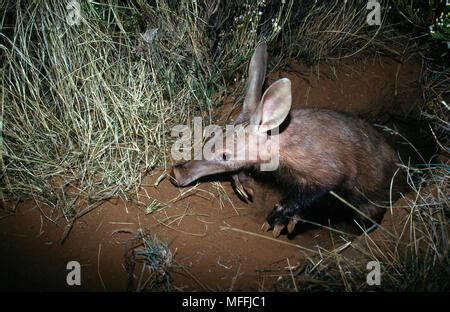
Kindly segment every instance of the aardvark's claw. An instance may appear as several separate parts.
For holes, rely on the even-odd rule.
[[[233,183],[233,185],[236,191],[247,201],[249,200],[252,201],[254,193],[253,189],[250,186],[246,185],[244,186],[241,182],[238,174],[234,174],[232,177]]]
[[[292,233],[295,227],[298,222],[299,221],[295,219],[291,219],[288,224],[287,227],[287,229],[288,233]]]
[[[272,234],[274,238],[276,238],[280,236],[281,232],[285,227],[285,225],[281,224],[276,224],[274,228]]]
[[[264,223],[261,227],[261,231],[262,231],[266,232],[270,230],[271,228],[270,224],[268,222],[264,222]]]

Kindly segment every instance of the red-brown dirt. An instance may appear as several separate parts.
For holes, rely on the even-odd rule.
[[[132,239],[132,235],[116,233],[122,230],[136,231],[142,228],[157,236],[159,240],[168,244],[174,256],[174,266],[171,272],[172,289],[184,291],[197,290],[245,291],[258,290],[271,290],[274,282],[281,276],[290,275],[289,265],[302,267],[314,253],[304,251],[299,246],[317,251],[318,247],[332,249],[340,246],[341,240],[324,228],[312,228],[289,240],[285,235],[273,240],[270,233],[261,232],[260,228],[266,216],[276,203],[278,195],[264,186],[256,186],[254,202],[247,204],[239,199],[227,181],[222,183],[221,197],[211,183],[201,183],[197,189],[174,201],[185,189],[177,189],[165,178],[156,188],[154,184],[162,172],[156,171],[144,179],[138,200],[147,205],[155,199],[160,203],[171,203],[164,208],[148,215],[142,208],[118,199],[108,201],[76,221],[64,244],[59,244],[67,221],[60,219],[57,225],[48,221],[34,202],[28,201],[19,206],[15,215],[0,219],[0,277],[2,290],[127,291],[128,275],[125,269],[126,241]],[[295,107],[323,107],[349,111],[371,118],[377,119],[387,113],[403,115],[409,114],[420,101],[418,82],[421,66],[412,62],[401,63],[387,59],[374,59],[356,63],[345,62],[339,66],[322,65],[318,68],[308,68],[294,63],[284,71],[274,73],[269,76],[267,84],[282,76],[292,78]],[[73,260],[78,261],[82,268],[81,286],[69,287],[66,282],[66,264]],[[229,102],[221,110],[222,116],[236,116],[237,110]],[[354,234],[354,228],[341,223],[338,229]],[[135,275],[139,280],[140,271],[135,269]],[[145,272],[144,281],[149,273]],[[317,80],[317,70],[320,74]]]

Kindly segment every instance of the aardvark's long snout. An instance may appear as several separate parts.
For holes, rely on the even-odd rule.
[[[214,174],[228,171],[228,169],[221,164],[212,161],[196,160],[192,160],[187,162],[173,166],[171,174],[171,181],[174,185],[179,186],[186,186],[190,184],[196,180],[202,177]]]

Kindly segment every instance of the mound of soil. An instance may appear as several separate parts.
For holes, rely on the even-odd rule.
[[[188,291],[197,290],[247,291],[258,290],[271,290],[274,283],[279,277],[291,274],[290,269],[303,266],[309,258],[317,256],[318,247],[332,250],[344,243],[338,235],[322,227],[313,227],[293,237],[282,236],[276,239],[260,230],[266,216],[280,196],[265,186],[257,184],[254,203],[244,203],[233,191],[229,181],[224,181],[218,189],[210,183],[202,183],[194,190],[182,195],[187,190],[175,188],[166,178],[156,187],[155,182],[162,172],[154,172],[151,176],[146,177],[138,199],[143,205],[131,204],[118,199],[108,201],[76,221],[64,244],[59,244],[67,221],[60,219],[56,224],[48,220],[44,214],[47,210],[30,201],[20,205],[15,215],[0,219],[0,277],[2,290],[12,290],[117,291],[130,290],[130,277],[126,269],[127,243],[134,237],[127,233],[145,229],[168,245],[173,254],[172,267],[170,271],[172,290]],[[420,66],[413,62],[401,63],[388,59],[372,59],[356,63],[343,63],[339,66],[322,65],[318,67],[309,68],[293,63],[284,71],[273,73],[268,77],[267,85],[280,77],[290,77],[293,83],[294,107],[322,107],[353,112],[371,119],[379,119],[390,114],[405,116],[414,110],[420,101],[418,85]],[[66,266],[69,261],[78,261],[81,265],[81,286],[68,286],[66,280],[68,272]],[[132,289],[136,290],[137,285],[148,279],[150,272],[139,267],[135,268]],[[222,116],[236,116],[238,110],[232,99],[222,109]],[[345,222],[335,226],[340,231],[348,233],[348,237],[355,237],[355,228]],[[148,215],[144,208],[155,202],[168,205]]]
[[[417,113],[417,109],[422,101],[419,78],[421,73],[421,64],[413,58],[401,61],[388,58],[368,58],[369,59],[339,61],[339,65],[323,64],[307,66],[292,60],[283,70],[271,73],[266,80],[265,87],[267,87],[276,80],[285,77],[289,78],[292,82],[293,108],[322,108],[353,113],[369,120],[383,119],[386,115],[394,115],[406,119],[412,114]],[[234,120],[239,114],[243,99],[230,98],[221,109],[221,121]]]

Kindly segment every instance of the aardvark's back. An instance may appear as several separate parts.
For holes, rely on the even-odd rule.
[[[322,188],[330,190],[338,186],[351,191],[355,187],[366,195],[388,186],[395,171],[397,160],[396,152],[388,145],[383,137],[369,124],[354,116],[333,111],[320,109],[300,109],[291,111],[289,123],[280,136],[280,160],[283,166],[289,170],[298,179],[301,184],[309,185],[313,184]]]

